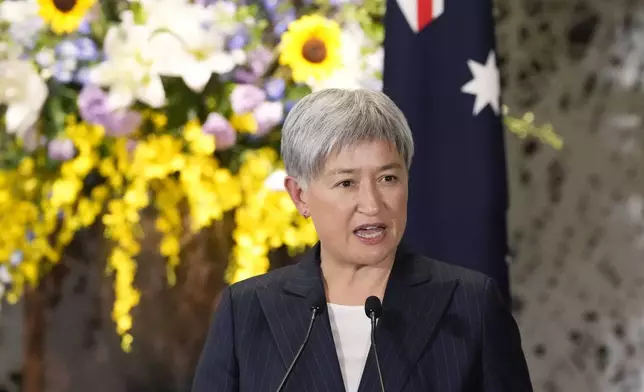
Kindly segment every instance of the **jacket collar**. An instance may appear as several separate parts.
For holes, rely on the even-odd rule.
[[[313,300],[317,296],[324,297],[324,288],[320,265],[321,264],[320,253],[321,246],[319,241],[315,246],[302,255],[302,259],[296,265],[297,268],[292,278],[285,282],[283,287],[286,292]],[[412,286],[428,282],[432,277],[430,268],[422,264],[427,264],[410,253],[404,245],[400,245],[397,250],[393,267],[391,272],[387,289],[391,286],[400,283]]]
[[[386,389],[390,392],[400,392],[409,377],[411,371],[433,338],[458,282],[448,279],[436,279],[432,261],[412,254],[401,245],[397,251],[383,301],[383,314],[379,321],[376,333],[379,358]],[[260,295],[260,301],[286,368],[290,364],[299,345],[303,341],[310,316],[310,305],[326,298],[320,267],[320,243],[304,254],[281,288],[266,291]],[[309,372],[322,372],[322,377],[333,386],[332,390],[344,391],[343,383],[327,312],[325,310],[316,323],[307,351],[316,353],[327,359],[326,363],[309,367]],[[376,366],[372,349],[368,356],[358,392],[379,390]],[[289,320],[290,328],[284,328],[284,320]],[[311,365],[297,364],[305,368]]]

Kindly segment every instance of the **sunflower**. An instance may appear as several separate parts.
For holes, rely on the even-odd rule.
[[[76,30],[81,23],[86,13],[94,4],[96,0],[38,0],[39,6],[39,14],[50,26],[53,32],[57,34],[71,33]]]
[[[281,65],[289,66],[292,71],[292,77],[295,82],[306,82],[311,79],[322,80],[331,75],[333,71],[342,65],[341,48],[341,29],[337,22],[318,15],[307,15],[290,23],[287,30],[282,36],[280,46],[280,54],[279,61]]]

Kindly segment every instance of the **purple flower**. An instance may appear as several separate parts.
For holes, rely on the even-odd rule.
[[[75,152],[74,143],[69,139],[65,138],[63,139],[56,139],[49,142],[48,147],[48,155],[50,159],[60,161],[65,161],[70,159],[74,156]]]
[[[282,98],[285,90],[285,83],[283,79],[270,78],[272,79],[267,80],[264,87],[267,93],[268,98],[271,100],[278,100]]]
[[[256,134],[260,136],[264,135],[272,130],[276,126],[282,122],[284,114],[284,108],[282,102],[262,102],[254,111],[254,115],[258,125],[258,130]]]
[[[262,89],[250,84],[241,84],[236,86],[232,92],[230,97],[232,109],[236,113],[246,113],[252,111],[261,103],[266,99],[266,94]]]
[[[22,141],[23,143],[23,147],[26,152],[31,153],[36,150],[39,146],[39,140],[40,138],[37,131],[35,127],[31,127],[24,133]]]
[[[224,150],[229,148],[235,144],[237,136],[235,131],[228,121],[218,113],[214,112],[210,113],[206,121],[203,125],[202,130],[204,134],[213,135],[215,136],[216,150]]]
[[[116,137],[129,135],[139,127],[142,120],[141,115],[134,111],[126,110],[112,111],[108,108],[107,101],[107,95],[99,87],[90,84],[85,86],[81,91],[78,98],[78,105],[81,118],[87,122],[104,126],[107,135]]]
[[[109,114],[109,109],[107,105],[107,96],[99,86],[89,84],[89,85],[84,86],[79,95],[77,103],[79,108],[80,114],[82,119],[90,123],[97,124],[104,124]]]
[[[130,139],[128,139],[126,143],[126,148],[128,152],[130,154],[134,152],[138,144],[137,141]]]
[[[267,69],[273,59],[273,55],[271,51],[264,47],[260,46],[249,54],[249,63],[251,71],[252,72],[257,75],[260,75],[266,72]]]
[[[142,121],[142,116],[138,112],[127,110],[119,110],[111,113],[103,124],[104,125],[106,134],[110,136],[117,137],[126,136],[131,134],[138,129]]]
[[[250,52],[248,56],[248,69],[238,69],[235,73],[235,80],[241,83],[254,83],[264,74],[273,60],[273,55],[269,50],[263,47],[260,47]]]

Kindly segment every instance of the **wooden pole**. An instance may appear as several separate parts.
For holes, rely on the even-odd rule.
[[[26,392],[44,392],[44,381],[45,373],[44,369],[45,340],[46,322],[45,318],[46,306],[43,289],[40,284],[36,287],[28,287],[24,295],[24,313],[23,339],[25,350],[23,363],[22,386],[21,391]]]

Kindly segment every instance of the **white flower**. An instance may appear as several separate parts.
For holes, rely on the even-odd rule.
[[[28,61],[14,59],[15,60],[0,61],[0,105],[6,105],[5,124],[8,133],[15,134],[22,138],[29,129],[39,118],[40,112],[48,94],[47,86],[32,63]]]
[[[167,76],[181,77],[189,88],[196,92],[201,92],[208,82],[213,73],[223,74],[232,71],[236,65],[245,62],[245,56],[243,52],[230,53],[225,50],[226,40],[226,35],[234,30],[230,26],[238,26],[233,18],[235,9],[225,4],[206,7],[195,4],[188,4],[181,0],[156,0],[152,3],[148,0],[143,3],[149,7],[146,11],[148,22],[154,31],[150,44],[156,54],[161,55],[154,60],[159,66],[160,74]]]
[[[9,23],[10,24],[21,23],[38,16],[39,6],[35,0],[26,0],[22,1],[6,1],[0,2],[0,21]]]
[[[350,89],[358,89],[363,88],[377,90],[382,90],[382,84],[377,75],[382,72],[383,64],[383,51],[381,47],[370,40],[365,34],[361,27],[356,23],[350,23],[344,27],[341,38],[342,42],[341,48],[343,65],[335,71],[326,79],[319,81],[312,80],[308,83],[314,92],[323,89],[336,87]],[[365,48],[368,54],[364,55]]]
[[[10,284],[12,280],[11,279],[9,272],[6,266],[4,265],[0,265],[0,299],[2,299],[6,289],[6,286]],[[0,311],[2,303],[0,300]]]
[[[264,187],[270,190],[275,191],[284,191],[286,190],[284,186],[284,181],[287,175],[284,170],[276,170],[267,177],[264,182]]]
[[[151,41],[151,46],[158,49],[157,53],[164,53],[163,58],[158,59],[161,75],[181,77],[189,88],[196,92],[201,92],[210,79],[213,73],[223,74],[232,71],[241,59],[223,50],[225,45],[225,38],[213,29],[208,31],[190,22],[178,33],[168,33],[164,32],[155,34]],[[161,52],[161,48],[165,48],[165,52]]]
[[[90,81],[100,86],[109,88],[108,99],[108,106],[114,110],[127,108],[136,99],[152,107],[156,108],[165,104],[166,96],[156,61],[159,56],[150,45],[151,32],[148,26],[134,24],[129,14],[125,12],[123,24],[111,27],[107,32],[104,43],[104,50],[107,60],[93,68],[89,75]]]

